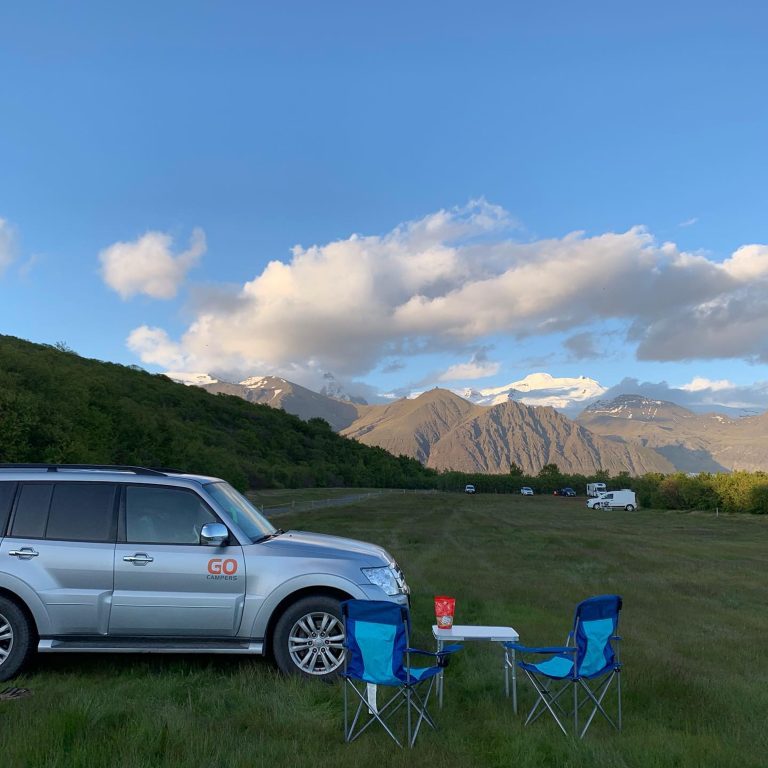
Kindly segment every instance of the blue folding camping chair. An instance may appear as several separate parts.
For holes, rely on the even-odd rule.
[[[622,600],[619,595],[600,595],[583,600],[576,608],[573,628],[569,633],[564,647],[531,647],[513,643],[505,643],[505,648],[524,654],[538,654],[550,657],[538,663],[530,663],[524,659],[516,663],[526,674],[538,695],[525,724],[534,723],[546,710],[550,713],[564,734],[568,733],[564,722],[569,716],[563,695],[570,685],[572,689],[573,734],[583,738],[598,711],[615,728],[620,731],[622,725],[620,665],[618,649],[620,638],[617,633]],[[602,702],[614,678],[617,684],[617,717],[616,722],[609,716]],[[579,732],[579,712],[582,707],[592,705],[592,709],[583,727]],[[505,662],[510,666],[508,654]]]
[[[432,728],[436,727],[427,709],[428,702],[436,677],[447,664],[450,655],[461,649],[460,645],[446,646],[439,654],[409,647],[410,617],[408,608],[388,601],[347,600],[340,605],[345,629],[345,654],[344,671],[340,674],[344,681],[344,725],[345,741],[350,742],[357,738],[374,722],[378,722],[398,745],[403,746],[390,726],[393,715],[406,705],[406,734],[409,746],[413,747],[422,723],[427,722]],[[435,666],[416,668],[411,666],[411,654],[431,657],[437,662]],[[377,706],[376,695],[379,686],[395,687],[395,693],[381,706]],[[354,717],[349,723],[349,689],[354,691],[359,701]],[[360,718],[363,710],[367,710],[367,717]]]

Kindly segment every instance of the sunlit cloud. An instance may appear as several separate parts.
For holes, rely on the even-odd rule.
[[[146,363],[164,356],[184,358],[186,370],[278,374],[301,383],[325,370],[349,379],[364,375],[390,361],[434,353],[453,354],[457,362],[437,376],[470,378],[491,375],[499,369],[486,360],[465,361],[468,349],[486,346],[492,338],[571,333],[565,344],[573,356],[594,357],[599,348],[587,329],[618,320],[640,360],[670,360],[722,358],[765,359],[768,355],[768,245],[745,245],[723,262],[658,241],[644,227],[589,236],[578,231],[561,238],[523,242],[515,238],[520,231],[507,211],[480,199],[460,208],[441,211],[401,225],[384,235],[355,235],[322,245],[294,248],[286,261],[274,260],[239,287],[212,287],[208,301],[204,289],[198,289],[192,322],[177,340],[133,332],[130,347]],[[167,297],[202,251],[201,239],[186,253],[173,258],[166,235],[154,243],[163,265],[155,285],[148,261],[140,279],[128,270],[129,258],[115,259],[122,267],[113,285],[125,295],[140,292]],[[138,249],[139,240],[116,252],[122,256]]]
[[[99,253],[103,281],[125,300],[140,293],[156,299],[170,299],[175,297],[189,270],[196,265],[206,249],[206,239],[202,229],[196,228],[192,233],[188,249],[174,256],[171,249],[173,242],[171,235],[160,232],[147,232],[135,241],[115,243]]]

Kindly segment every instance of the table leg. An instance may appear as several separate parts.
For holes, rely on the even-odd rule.
[[[512,686],[513,710],[514,714],[518,714],[517,691],[517,684],[516,661],[516,654],[514,648],[512,651]]]
[[[504,673],[505,695],[508,699],[510,693],[509,684],[509,670],[510,666],[508,649],[504,648]]]
[[[444,668],[441,668],[437,678],[437,686],[438,708],[442,710],[443,704],[444,673]],[[443,640],[437,637],[437,652],[440,653],[443,649]]]

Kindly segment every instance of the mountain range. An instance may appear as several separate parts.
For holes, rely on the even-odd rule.
[[[535,474],[546,464],[555,463],[564,472],[591,474],[602,469],[615,474],[624,470],[636,476],[652,471],[663,472],[675,471],[673,465],[654,451],[639,445],[606,439],[596,435],[549,407],[532,407],[510,400],[490,407],[474,404],[447,390],[435,388],[412,399],[402,399],[386,406],[359,406],[359,418],[340,433],[369,445],[380,446],[391,453],[407,455],[434,469],[486,473],[508,473],[513,463],[527,474]]]
[[[435,388],[412,398],[404,398],[382,405],[370,405],[347,398],[332,378],[330,383],[336,396],[318,393],[278,377],[254,376],[234,385],[204,374],[175,374],[168,376],[211,392],[237,395],[248,401],[278,407],[303,419],[322,417],[340,434],[393,453],[407,455],[432,468],[487,473],[507,473],[512,462],[531,475],[553,462],[565,471],[589,474],[601,469],[616,473],[731,471],[735,469],[768,470],[768,414],[738,418],[715,413],[699,414],[671,402],[627,394],[608,400],[593,400],[606,390],[590,378],[557,379],[541,372],[501,388],[455,391]],[[574,420],[552,407],[566,399],[571,405],[580,399],[588,404]]]

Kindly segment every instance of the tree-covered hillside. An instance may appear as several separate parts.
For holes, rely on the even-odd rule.
[[[315,418],[307,422],[265,405],[252,405],[235,396],[212,395],[196,387],[186,387],[140,369],[81,358],[75,353],[0,335],[0,461],[125,464],[175,468],[224,477],[241,488],[323,486],[412,487],[431,486],[435,474],[414,461],[337,436],[324,421]]]

